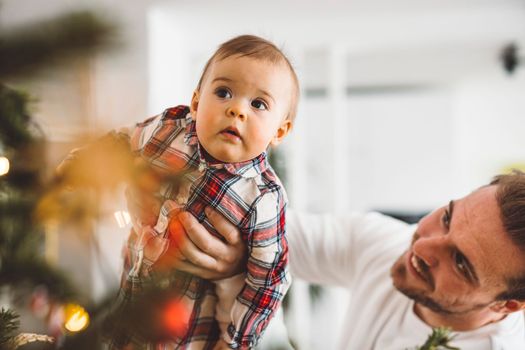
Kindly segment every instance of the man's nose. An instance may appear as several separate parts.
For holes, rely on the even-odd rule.
[[[440,261],[446,253],[447,248],[445,236],[431,236],[429,237],[420,237],[413,245],[412,249],[415,255],[419,258],[430,268],[437,267]]]
[[[245,109],[240,102],[236,103],[232,103],[229,107],[228,105],[226,112],[227,116],[241,119],[242,120],[246,119],[247,114],[245,110]]]

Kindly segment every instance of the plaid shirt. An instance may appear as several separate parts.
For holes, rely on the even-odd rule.
[[[268,162],[264,153],[249,161],[238,163],[225,163],[213,160],[199,144],[194,123],[185,105],[165,110],[163,114],[149,119],[137,125],[131,136],[131,147],[156,169],[167,174],[182,174],[182,178],[192,186],[183,209],[189,211],[213,234],[218,235],[205,216],[204,207],[211,206],[239,228],[243,240],[248,247],[249,255],[244,285],[235,300],[231,313],[232,318],[226,334],[222,335],[232,348],[249,348],[254,347],[283,298],[291,282],[288,270],[288,249],[285,235],[285,217],[286,197],[283,187]],[[166,249],[168,240],[166,234],[170,213],[179,208],[180,185],[174,186],[167,184],[162,191],[164,201],[156,227],[141,227],[136,224],[130,237],[125,255],[125,268],[120,297],[129,300],[139,291],[152,266]],[[183,292],[183,302],[192,309],[187,334],[167,344],[157,344],[155,349],[207,349],[212,347],[220,337],[218,323],[214,318],[216,299],[213,283],[193,275],[177,272],[171,284]],[[149,253],[145,253],[149,244]]]

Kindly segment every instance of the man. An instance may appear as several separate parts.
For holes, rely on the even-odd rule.
[[[376,213],[363,214],[355,213],[342,217],[293,213],[289,215],[288,236],[292,274],[311,282],[343,286],[352,291],[339,348],[344,349],[410,349],[423,344],[433,327],[445,326],[452,328],[456,336],[450,344],[463,350],[504,349],[525,349],[525,325],[522,311],[525,307],[525,175],[521,173],[497,176],[492,183],[477,190],[463,198],[455,200],[425,216],[417,225],[412,226]],[[214,226],[225,238],[226,243],[211,237],[192,216],[185,213],[179,216],[190,238],[163,258],[164,262],[176,263],[178,267],[211,279],[232,275],[242,264],[242,259],[246,256],[236,229],[214,211],[207,209],[207,216]]]

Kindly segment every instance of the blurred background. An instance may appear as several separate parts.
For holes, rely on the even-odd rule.
[[[248,33],[262,36],[274,42],[288,55],[298,74],[301,86],[299,112],[293,132],[279,149],[276,167],[286,182],[291,208],[319,212],[331,211],[343,213],[353,210],[376,210],[407,218],[415,218],[488,182],[493,175],[511,168],[525,169],[525,0],[367,0],[239,1],[195,0],[191,1],[57,0],[3,0],[0,4],[0,31],[74,10],[91,9],[116,25],[120,34],[118,47],[107,52],[84,56],[65,66],[10,82],[38,99],[31,113],[41,127],[48,141],[46,161],[51,170],[72,148],[81,144],[86,133],[98,134],[139,121],[177,104],[188,104],[205,62],[220,43],[236,35]],[[66,227],[46,227],[44,252],[48,260],[65,269],[73,281],[93,300],[99,299],[118,285],[121,268],[121,248],[129,230],[122,196],[111,196],[99,210],[107,214],[81,234],[71,234]],[[320,288],[295,280],[286,315],[288,335],[298,349],[335,348],[344,291],[332,288]],[[277,329],[276,343],[267,348],[278,348],[287,335]],[[38,323],[26,320],[27,327],[38,329]]]

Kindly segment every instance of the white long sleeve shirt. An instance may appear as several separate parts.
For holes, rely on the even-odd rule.
[[[338,349],[411,350],[425,342],[432,329],[414,314],[414,302],[395,289],[390,276],[390,269],[394,262],[409,246],[415,227],[377,213],[360,214],[356,213],[340,217],[328,215],[316,215],[297,213],[290,210],[289,217],[288,235],[290,254],[290,263],[292,274],[307,281],[325,285],[337,285],[351,290],[344,323],[340,337]],[[469,332],[458,332],[451,344],[463,350],[512,350],[525,349],[525,323],[523,313],[517,312],[509,315],[501,321]]]

